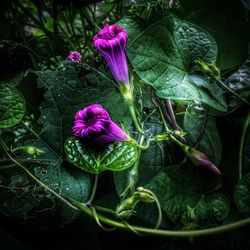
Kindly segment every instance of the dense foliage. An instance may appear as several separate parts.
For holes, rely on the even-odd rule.
[[[87,249],[102,249],[102,243],[109,249],[137,249],[130,244],[136,239],[141,244],[146,242],[149,249],[246,249],[250,248],[249,232],[250,214],[250,109],[249,5],[248,1],[221,0],[137,1],[108,0],[104,1],[58,0],[48,1],[15,0],[11,1],[3,0],[1,9],[0,56],[1,72],[0,81],[0,212],[3,223],[1,231],[4,246],[19,249],[48,249],[52,248],[77,249],[84,244]],[[71,133],[76,112],[92,104],[101,104],[114,122],[121,127],[129,139],[101,145],[88,145]],[[107,24],[116,24],[124,28],[128,36],[126,51],[131,84],[117,82],[117,78],[93,44],[93,37]],[[78,51],[82,56],[82,61],[65,60],[71,51]],[[146,234],[171,236],[165,240],[147,237],[140,238],[132,234]],[[117,228],[128,230],[130,234],[123,232],[102,233],[98,227],[108,231]],[[50,246],[42,237],[50,237],[48,231],[55,234]],[[66,245],[64,237],[73,238],[74,242]],[[213,242],[205,237],[209,234],[215,234]],[[175,240],[175,236],[186,237],[191,240]],[[39,247],[36,241],[44,241]],[[220,236],[226,230],[228,234]]]

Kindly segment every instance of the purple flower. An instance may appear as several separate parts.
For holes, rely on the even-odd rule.
[[[189,148],[189,152],[188,150],[187,155],[195,166],[199,166],[203,167],[207,169],[213,173],[217,175],[221,175],[221,173],[220,171],[214,163],[203,153],[197,150]]]
[[[74,61],[80,63],[82,60],[82,55],[78,52],[74,51],[70,53],[66,59],[68,61]]]
[[[110,26],[105,24],[105,27],[95,35],[93,39],[95,47],[101,55],[105,58],[112,73],[119,86],[121,81],[122,81],[129,86],[129,76],[125,50],[128,37],[127,33],[121,26],[115,25]]]
[[[128,136],[116,123],[112,121],[108,113],[101,105],[97,104],[93,104],[81,110],[76,113],[75,118],[74,125],[72,129],[73,134],[77,137],[82,138],[83,142],[88,143],[96,142],[106,144],[116,141],[125,141],[130,140]]]

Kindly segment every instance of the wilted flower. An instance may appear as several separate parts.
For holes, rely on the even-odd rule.
[[[221,175],[221,173],[220,171],[214,163],[203,153],[197,150],[190,148],[189,148],[187,152],[187,155],[190,159],[194,165],[203,167],[207,169],[213,173],[217,175]]]
[[[111,71],[114,77],[119,85],[121,81],[128,85],[129,85],[129,76],[125,50],[128,37],[127,33],[121,26],[115,25],[110,26],[105,24],[105,27],[95,35],[93,39],[95,47],[99,52],[106,60]]]
[[[75,136],[83,139],[83,141],[87,143],[96,142],[106,144],[116,141],[125,141],[130,140],[128,136],[116,123],[112,121],[108,113],[101,105],[97,104],[93,104],[77,112],[75,116],[74,127],[73,125],[72,131]]]
[[[74,61],[80,63],[82,60],[82,55],[78,52],[74,51],[70,53],[66,59],[68,61]]]

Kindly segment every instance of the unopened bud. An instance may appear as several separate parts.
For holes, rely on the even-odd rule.
[[[39,149],[34,146],[21,146],[23,147],[19,147],[11,150],[13,151],[11,152],[19,151],[23,151],[23,152],[32,156],[35,157],[42,154],[45,154],[45,151]]]
[[[196,62],[196,63],[199,67],[202,72],[203,73],[209,75],[213,75],[213,73],[209,66],[210,65],[208,65],[203,61],[199,59],[199,60],[194,61]]]
[[[136,205],[139,201],[138,197],[134,194],[132,196],[124,200],[117,206],[116,211],[116,216],[121,219],[124,219],[134,214],[134,209]]]
[[[34,157],[39,156],[37,155],[45,154],[45,151],[39,149],[33,146],[27,146],[23,148],[23,151],[28,154],[33,156]]]
[[[220,78],[221,74],[219,69],[217,68],[215,64],[209,64],[209,66],[214,75],[215,76],[219,78]]]
[[[188,147],[187,147],[186,151],[185,149],[187,155],[192,162],[195,166],[199,166],[203,167],[207,169],[213,173],[217,175],[221,175],[221,173],[220,171],[214,163],[203,153],[195,149]]]
[[[165,133],[158,135],[155,136],[156,141],[160,142],[158,141],[164,141],[169,139],[169,136]]]
[[[187,133],[183,131],[178,130],[174,130],[173,133],[175,136],[180,137],[185,137],[183,136],[187,135]]]
[[[137,190],[138,196],[139,194],[140,199],[142,202],[151,203],[155,202],[155,199],[151,191],[146,189],[142,187],[138,187]]]

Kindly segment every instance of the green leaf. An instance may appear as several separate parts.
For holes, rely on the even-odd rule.
[[[194,209],[194,213],[197,221],[201,223],[201,222],[205,223],[209,222],[210,223],[214,223],[222,221],[228,216],[229,212],[230,205],[228,199],[223,195],[219,193],[214,193],[216,194],[209,195],[205,197],[202,197],[202,198],[195,207]]]
[[[130,45],[143,30],[143,26],[142,23],[139,22],[138,18],[136,19],[132,17],[125,17],[118,21],[117,24],[125,29],[128,35],[128,40],[127,47],[131,46]]]
[[[222,89],[215,84],[210,83],[201,77],[193,74],[196,59],[202,59],[207,63],[211,63],[215,62],[217,54],[217,48],[216,43],[212,37],[206,32],[198,27],[188,22],[176,18],[172,16],[169,16],[152,25],[139,35],[131,44],[127,50],[128,56],[136,72],[140,78],[155,89],[157,96],[164,99],[172,99],[182,101],[199,100],[220,111],[225,112],[227,108]]]
[[[90,194],[91,188],[91,184],[89,175],[81,171],[69,169],[62,167],[63,168],[58,168],[54,171],[48,175],[48,174],[43,171],[39,168],[35,171],[38,177],[47,185],[55,190],[60,193],[63,197],[73,199],[80,202],[87,202]],[[64,224],[64,223],[68,224],[77,218],[81,213],[80,211],[76,211],[71,208],[66,204],[56,201],[57,205],[57,213],[59,221]]]
[[[245,215],[250,215],[250,173],[247,173],[246,175],[242,177],[242,178],[238,183],[235,188],[234,193],[234,199],[237,206],[240,212]]]
[[[126,125],[131,124],[131,119],[127,108],[124,103],[120,93],[115,91],[115,86],[111,79],[99,71],[86,65],[82,65],[78,63],[70,62],[65,62],[54,71],[50,70],[43,71],[39,73],[38,84],[46,90],[45,95],[45,101],[42,105],[42,115],[45,121],[44,124],[44,130],[41,136],[59,155],[62,155],[63,142],[71,133],[71,129],[73,125],[74,115],[77,111],[93,103],[102,104],[107,110],[114,121],[119,122],[125,122]]]
[[[29,219],[35,218],[37,224],[44,225],[49,224],[53,226],[60,224],[70,223],[80,215],[80,214],[63,203],[59,202],[52,194],[46,192],[37,185],[29,181],[26,175],[23,174],[19,175],[13,176],[9,184],[6,183],[6,188],[0,192],[0,199],[4,201],[0,206],[0,213],[14,218]],[[57,168],[40,166],[36,164],[33,169],[34,173],[41,181],[64,197],[74,199],[80,202],[87,202],[89,197],[91,184],[89,175],[81,171],[71,169],[69,173],[68,169],[63,167]]]
[[[82,144],[80,140],[73,137],[71,137],[66,140],[65,145],[65,150],[68,161],[78,167],[88,172],[96,174],[106,170],[117,171],[121,171],[130,167],[136,160],[138,155],[136,146],[129,142],[116,142],[108,145],[101,149],[94,149],[86,147]]]
[[[190,103],[187,108],[185,114],[183,123],[184,131],[188,133],[186,137],[191,145],[197,148],[208,156],[214,163],[218,164],[220,163],[222,151],[221,146],[221,142],[219,134],[217,128],[215,118],[209,115],[207,110],[199,101],[194,103]]]
[[[46,192],[37,185],[22,172],[21,173],[18,168],[11,171],[6,171],[6,174],[11,174],[11,181],[3,180],[2,183],[6,188],[1,192],[0,198],[7,202],[0,207],[0,213],[14,217],[25,219],[30,219],[35,218],[36,222],[36,225],[46,225],[57,226],[62,224],[69,223],[78,217],[80,213],[70,208],[58,200],[51,194]],[[90,192],[90,178],[88,174],[76,169],[67,169],[63,163],[61,157],[38,135],[31,130],[30,131],[34,133],[36,139],[26,141],[24,145],[34,146],[46,153],[39,155],[34,158],[20,151],[15,152],[15,159],[28,168],[34,175],[51,188],[65,197],[75,199],[81,202],[86,202]],[[28,128],[23,126],[22,129]],[[0,163],[4,164],[4,160]],[[6,206],[9,208],[6,211]]]
[[[218,46],[218,53],[217,64],[222,69],[232,68],[244,62],[247,56],[247,52],[250,32],[249,27],[249,21],[246,17],[246,11],[240,1],[216,0],[205,1],[203,0],[180,0],[181,8],[181,18],[191,22],[208,31],[214,38]]]
[[[215,189],[209,190],[208,191],[207,187],[212,180],[218,178],[207,175],[203,172],[196,169],[191,166],[186,165],[184,166],[169,166],[161,171],[161,172],[154,177],[152,179],[145,187],[154,192],[158,198],[160,202],[162,208],[166,213],[171,221],[176,224],[178,224],[181,222],[182,218],[187,211],[188,207],[194,208],[202,198],[206,194]]]
[[[1,84],[0,87],[0,128],[8,128],[13,126],[19,123],[22,119],[25,114],[26,108],[25,100],[19,91],[10,85],[5,84]]]
[[[247,99],[250,95],[250,80],[249,82],[250,76],[250,58],[248,58],[244,64],[240,66],[238,70],[231,75],[225,82],[225,84],[238,94],[245,99]],[[228,104],[230,112],[231,111],[233,111],[242,104],[242,100],[233,95],[231,95],[228,100]]]

